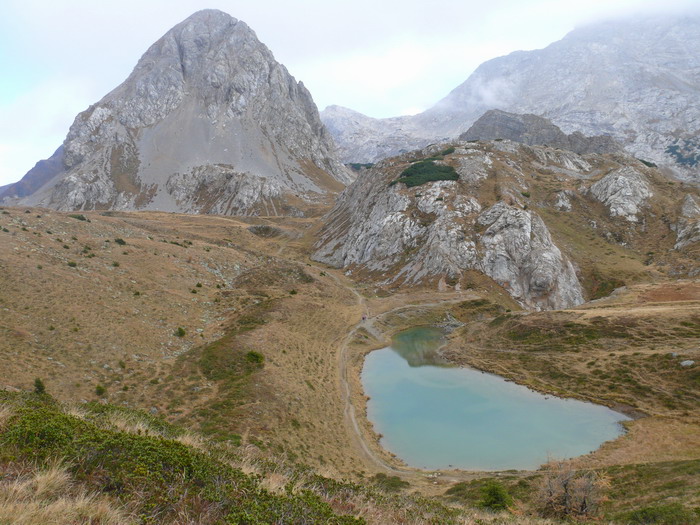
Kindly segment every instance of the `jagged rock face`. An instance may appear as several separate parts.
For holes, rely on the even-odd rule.
[[[546,226],[538,215],[517,205],[499,201],[484,210],[479,201],[479,184],[492,173],[494,154],[476,145],[463,144],[452,159],[459,168],[460,181],[433,181],[417,188],[407,189],[401,184],[388,185],[396,176],[393,162],[388,161],[359,176],[358,180],[345,191],[329,215],[313,258],[338,267],[361,268],[382,276],[386,282],[417,283],[433,278],[446,277],[450,280],[458,279],[465,270],[479,270],[503,286],[517,300],[529,308],[540,309],[562,308],[583,302],[583,293],[572,264],[553,242]],[[432,155],[433,149],[429,148],[418,155]]]
[[[463,141],[505,139],[529,145],[544,145],[569,150],[579,154],[598,153],[613,153],[622,151],[622,146],[609,136],[586,137],[578,131],[568,135],[562,132],[560,128],[547,119],[530,114],[522,115],[496,110],[490,110],[483,115],[464,133],[458,138]]]
[[[198,12],[169,31],[145,53],[126,81],[76,118],[63,145],[64,173],[23,202],[63,209],[109,208],[246,214],[277,210],[299,212],[298,204],[325,201],[353,178],[334,158],[334,146],[304,85],[295,81],[246,24],[214,9]]]
[[[585,155],[549,147],[529,146],[506,140],[453,143],[454,151],[444,143],[382,161],[370,170],[363,170],[356,181],[342,193],[325,220],[312,258],[386,286],[445,283],[455,286],[468,284],[467,272],[476,270],[491,278],[527,309],[560,309],[581,303],[587,295],[581,280],[605,271],[588,248],[601,244],[610,248],[596,248],[601,257],[615,257],[615,250],[624,247],[639,257],[657,250],[667,254],[684,233],[687,225],[696,224],[695,191],[687,197],[678,193],[680,185],[670,184],[660,172],[625,154]],[[460,179],[428,182],[411,188],[400,182],[400,173],[418,160],[429,158],[454,168]],[[689,274],[695,271],[686,247],[678,256]],[[675,222],[668,210],[681,207],[683,198],[685,203]],[[676,261],[664,262],[659,271],[669,270]],[[669,225],[677,224],[675,233]]]
[[[625,167],[608,174],[590,187],[590,193],[598,200],[607,206],[611,216],[620,216],[631,222],[637,222],[639,213],[643,205],[653,194],[645,177],[632,167]]]
[[[486,110],[495,109],[516,113],[530,113],[548,118],[566,133],[580,132],[586,135],[610,135],[636,156],[675,169],[677,176],[687,181],[700,182],[700,17],[656,17],[600,23],[574,30],[563,39],[541,50],[516,52],[484,63],[462,84],[436,105],[419,115],[363,124],[372,140],[379,143],[399,142],[401,150],[418,148],[428,140],[456,137],[467,130]],[[345,159],[357,162],[371,162],[377,160],[370,150],[346,139],[362,135],[358,130],[350,137],[334,131],[334,137],[345,152]],[[334,129],[343,129],[342,121],[337,120]],[[400,137],[409,134],[411,138],[401,143]]]
[[[677,237],[677,241],[674,248],[680,250],[700,241],[700,206],[694,197],[690,195],[686,195],[682,205],[679,220],[676,226]]]

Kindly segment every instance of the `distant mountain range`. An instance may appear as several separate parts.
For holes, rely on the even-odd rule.
[[[52,207],[60,210],[119,209],[243,215],[308,215],[323,212],[355,176],[339,162],[372,162],[446,140],[508,139],[532,145],[548,145],[582,153],[612,153],[623,147],[635,157],[671,170],[666,173],[697,185],[700,181],[700,17],[669,17],[611,21],[578,29],[542,50],[515,53],[483,63],[467,80],[429,110],[414,116],[377,120],[334,105],[320,115],[307,89],[289,74],[246,24],[218,10],[203,10],[177,25],[149,48],[125,82],[77,116],[65,140],[50,159],[40,161],[20,182],[0,189],[1,203]]]
[[[514,113],[529,113],[548,118],[566,133],[580,132],[586,135],[609,135],[618,141],[633,155],[672,168],[675,175],[682,180],[700,183],[700,17],[655,17],[609,21],[576,29],[561,40],[541,50],[516,52],[483,63],[469,78],[433,107],[418,115],[376,120],[345,108],[332,106],[321,112],[321,118],[333,135],[345,162],[374,162],[382,158],[413,150],[434,142],[457,138],[488,110],[497,109]]]

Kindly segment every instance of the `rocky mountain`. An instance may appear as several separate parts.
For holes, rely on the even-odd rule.
[[[342,193],[335,207],[326,217],[313,258],[384,286],[438,283],[438,287],[471,288],[475,273],[487,276],[526,308],[538,310],[571,307],[622,284],[661,275],[697,275],[700,247],[698,190],[688,185],[670,182],[656,169],[624,153],[583,155],[546,146],[531,146],[503,140],[435,145],[378,163],[372,170],[363,170],[356,181]]]
[[[579,154],[598,153],[613,153],[623,151],[622,146],[609,136],[602,136],[588,137],[577,131],[568,135],[562,132],[560,128],[547,119],[530,114],[520,115],[497,110],[489,110],[476,121],[466,132],[458,137],[461,141],[505,139],[529,145],[542,145],[569,150]]]
[[[586,135],[611,135],[634,155],[674,169],[676,175],[683,180],[700,182],[700,71],[700,16],[658,16],[609,21],[575,29],[564,38],[540,50],[515,52],[483,63],[469,78],[433,107],[415,116],[390,119],[366,120],[339,108],[330,108],[322,113],[322,119],[332,124],[333,135],[344,153],[343,161],[374,162],[386,153],[375,144],[398,144],[390,151],[395,154],[463,134],[486,110],[495,109],[516,113],[530,113],[548,118],[566,133],[580,132]]]
[[[324,127],[309,92],[285,70],[245,23],[217,10],[199,11],[172,29],[148,49],[125,82],[75,118],[62,147],[50,160],[36,166],[21,182],[5,191],[5,197],[19,197],[20,204],[45,206],[62,210],[91,209],[151,209],[197,213],[298,215],[314,205],[327,202],[353,178],[335,159],[333,142]]]

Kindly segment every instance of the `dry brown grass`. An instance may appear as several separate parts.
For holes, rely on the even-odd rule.
[[[8,477],[0,482],[0,523],[23,525],[64,525],[80,523],[89,523],[97,525],[112,525],[133,523],[128,516],[105,497],[93,495],[73,487],[70,476],[64,468],[56,464],[44,470],[36,471],[24,476],[13,478]]]

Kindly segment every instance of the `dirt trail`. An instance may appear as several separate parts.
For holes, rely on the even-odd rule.
[[[392,465],[378,455],[368,443],[360,427],[353,402],[353,394],[348,375],[349,363],[348,357],[349,345],[359,330],[364,330],[378,341],[384,341],[388,336],[376,328],[375,323],[387,316],[399,311],[420,308],[434,308],[463,301],[466,297],[460,297],[433,302],[412,303],[398,306],[374,316],[367,316],[353,327],[341,341],[337,355],[338,371],[344,406],[344,418],[357,448],[368,461],[383,470],[390,473],[405,476],[416,476],[425,477],[428,471],[407,467],[399,467]],[[367,313],[366,299],[355,288],[342,282],[335,274],[326,272],[336,283],[354,294],[358,305]],[[468,476],[472,476],[464,472]]]

